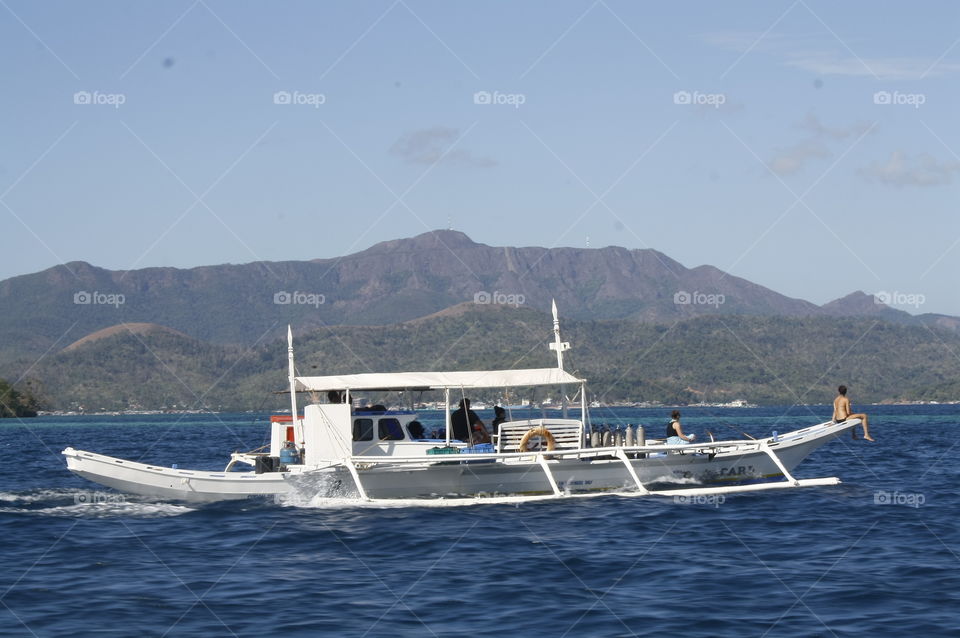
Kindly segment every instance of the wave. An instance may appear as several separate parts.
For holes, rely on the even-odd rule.
[[[38,489],[21,492],[0,492],[0,513],[47,516],[94,518],[130,517],[141,518],[152,518],[177,516],[194,511],[194,508],[171,503],[155,502],[129,495],[111,492],[74,489]]]
[[[22,492],[0,492],[0,502],[21,503],[29,503],[47,501],[52,501],[65,498],[73,498],[74,494],[81,491],[74,489],[35,489]]]

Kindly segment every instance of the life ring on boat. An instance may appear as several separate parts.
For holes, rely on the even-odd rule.
[[[518,445],[519,452],[525,452],[529,451],[527,446],[532,438],[536,436],[542,437],[546,442],[548,452],[556,449],[556,442],[554,437],[550,431],[543,426],[538,426],[530,429],[525,433]]]

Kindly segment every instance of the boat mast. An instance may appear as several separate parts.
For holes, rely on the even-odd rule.
[[[557,355],[557,365],[558,369],[563,370],[563,352],[570,349],[570,343],[561,341],[558,313],[557,307],[554,299],[552,299],[553,328],[555,340],[549,346],[551,350],[555,350]],[[568,408],[564,385],[561,385],[562,417],[567,419],[568,413]]]
[[[560,335],[558,312],[555,300],[552,300],[553,329],[555,338],[554,342],[549,345],[549,348],[556,351],[557,355],[557,367],[561,370],[563,370],[563,352],[571,348],[569,342],[562,342]]]
[[[302,424],[298,421],[297,414],[296,387],[294,356],[292,332],[291,326],[288,323],[288,376],[290,389],[291,411],[292,422],[298,449],[303,450],[303,435]]]
[[[445,446],[450,446],[451,438],[451,432],[452,426],[450,408],[450,388],[444,388],[444,395],[445,429]],[[470,421],[468,417],[466,421]]]

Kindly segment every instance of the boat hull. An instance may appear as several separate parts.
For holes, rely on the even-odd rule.
[[[553,494],[553,488],[544,467],[533,461],[515,463],[465,460],[445,461],[414,466],[379,464],[367,468],[359,467],[357,473],[368,498],[383,499]],[[740,485],[784,478],[781,470],[769,455],[762,450],[721,452],[715,454],[697,453],[694,445],[689,453],[665,453],[627,460],[646,489],[662,485],[674,487],[713,485]],[[622,460],[615,458],[585,458],[550,459],[546,463],[559,490],[564,493],[582,493],[602,491],[637,490],[637,486]],[[339,467],[288,475],[286,480],[296,487],[296,493],[302,497],[355,498],[361,495],[348,468]],[[843,424],[828,432],[770,445],[789,472],[814,451],[853,425]]]
[[[466,455],[449,455],[405,464],[373,456],[370,463],[354,463],[366,497],[377,499],[461,497],[492,495],[534,495],[554,493],[551,476],[562,494],[639,489],[624,461],[611,455],[584,448],[581,455],[547,459],[543,465],[533,456],[522,458],[470,458]],[[301,497],[357,498],[361,493],[347,464],[333,464],[317,470],[299,466],[288,472],[211,472],[154,466],[69,448],[63,451],[69,471],[94,482],[124,492],[165,499],[193,501],[212,501],[276,495],[294,495]],[[784,477],[781,470],[760,444],[748,442],[731,443],[729,448],[699,448],[695,445],[662,452],[623,448],[631,468],[645,488],[661,485],[676,487],[712,485],[740,485]],[[781,441],[765,443],[789,472],[815,450],[859,422],[824,424],[786,434]]]
[[[288,493],[292,491],[291,485],[283,479],[286,473],[222,472],[210,472],[155,466],[69,448],[62,452],[67,459],[67,468],[77,475],[94,482],[123,492],[159,498],[192,501],[217,501]]]

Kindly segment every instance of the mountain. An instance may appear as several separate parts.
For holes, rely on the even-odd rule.
[[[884,302],[889,293],[881,292],[873,295],[869,295],[861,291],[857,291],[842,298],[829,302],[821,307],[822,314],[829,316],[844,317],[869,317],[890,322],[918,326],[927,326],[956,332],[960,332],[960,318],[951,316],[932,313],[913,315],[907,312],[889,307]]]
[[[231,388],[242,376],[261,372],[260,364],[247,357],[249,350],[240,347],[204,343],[176,331],[160,327],[143,330],[122,325],[106,329],[74,343],[68,348],[34,362],[23,361],[19,367],[13,366],[15,378],[25,375],[44,409],[94,410],[183,408],[199,405],[218,410],[225,395],[210,395],[210,389],[226,390],[226,384],[218,388],[218,381],[229,376]]]
[[[689,269],[659,251],[609,247],[597,249],[492,247],[474,242],[462,232],[439,230],[408,238],[379,243],[364,251],[333,259],[209,266],[187,269],[165,268],[113,271],[77,261],[0,282],[0,365],[57,351],[95,331],[120,324],[155,323],[210,344],[250,346],[282,335],[283,326],[386,325],[431,315],[462,302],[493,306],[519,306],[546,311],[554,297],[565,317],[580,319],[626,319],[651,323],[668,323],[699,316],[867,316],[957,330],[959,319],[935,315],[916,320],[909,314],[865,301],[863,293],[820,307],[802,300],[790,298],[708,265]]]
[[[913,316],[906,312],[888,307],[876,295],[869,295],[861,291],[856,291],[842,298],[829,302],[821,307],[822,313],[829,316],[846,317],[870,317],[900,323],[912,323]]]
[[[562,318],[563,337],[574,345],[566,357],[567,368],[588,379],[590,396],[605,401],[629,399],[676,404],[741,400],[769,404],[821,403],[830,401],[839,382],[849,386],[856,404],[894,400],[960,400],[960,335],[914,326],[860,318],[826,317],[793,318],[713,315],[657,325],[627,320],[582,321]],[[286,388],[286,340],[273,339],[251,348],[205,343],[168,329],[133,332],[121,326],[107,334],[14,370],[15,379],[29,367],[30,386],[46,408],[72,409],[189,408],[264,410],[284,408],[287,398],[275,392]],[[555,365],[555,354],[546,347],[552,336],[551,315],[528,308],[486,306],[464,303],[432,316],[386,326],[345,326],[295,331],[298,373],[316,375],[380,371],[538,367]],[[499,395],[476,393],[475,398],[497,401]],[[521,392],[508,399],[545,398]]]
[[[99,330],[76,341],[63,349],[63,352],[70,352],[102,339],[106,339],[118,334],[143,335],[150,335],[160,333],[181,337],[188,340],[190,338],[180,332],[157,324],[149,323],[130,323],[113,326]]]

